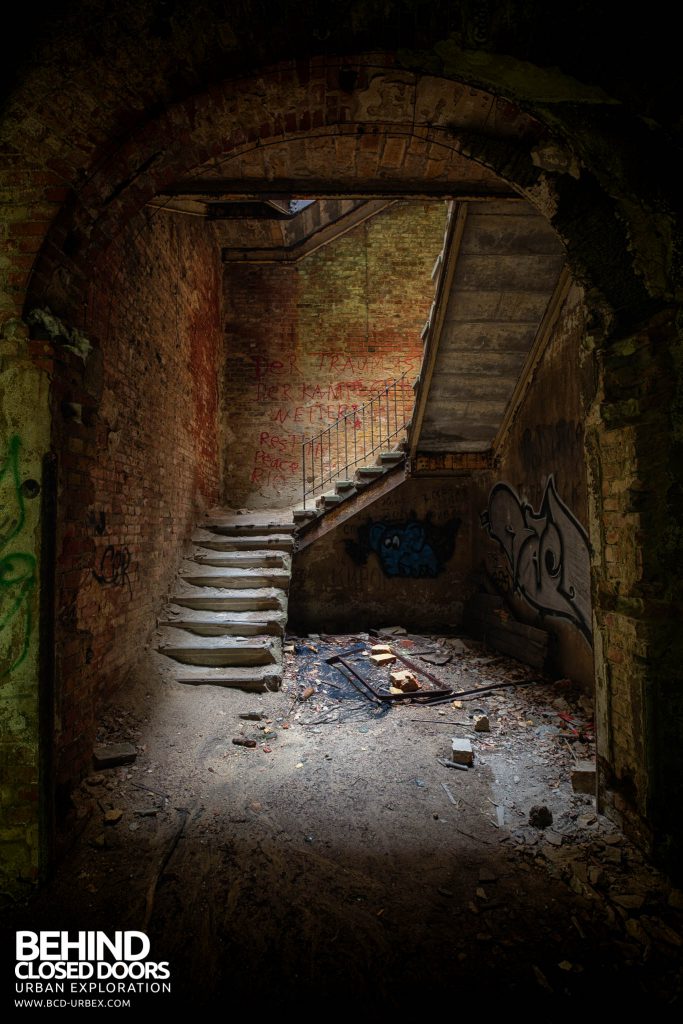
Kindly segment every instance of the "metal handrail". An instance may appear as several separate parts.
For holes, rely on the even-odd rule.
[[[308,498],[323,490],[327,484],[342,477],[377,452],[386,449],[397,448],[407,435],[407,429],[414,402],[414,393],[406,372],[389,383],[368,401],[339,416],[336,421],[309,440],[302,442],[302,493],[304,510]],[[366,430],[366,416],[369,424]]]

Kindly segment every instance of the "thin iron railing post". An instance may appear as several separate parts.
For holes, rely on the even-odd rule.
[[[337,417],[335,421],[310,440],[302,442],[302,492],[304,509],[310,497],[342,474],[347,474],[363,460],[386,446],[390,451],[392,440],[404,437],[406,425],[407,390],[408,370],[400,376],[388,383],[366,402]],[[310,444],[311,471],[310,488],[307,484],[307,448]],[[349,419],[353,430],[353,456],[352,461],[348,435]],[[320,474],[317,480],[316,464],[319,460]],[[344,433],[343,442],[340,435],[342,418]],[[397,411],[400,399],[402,419]],[[369,430],[366,423],[366,414],[370,417]],[[386,402],[386,408],[382,410],[382,401]],[[392,427],[392,403],[393,407],[393,432]],[[318,443],[320,452],[315,452]],[[359,442],[359,430],[362,435]]]
[[[336,447],[336,469],[338,473],[339,461],[340,461],[339,456],[339,420],[337,420],[335,425]]]
[[[370,452],[366,454],[366,458],[369,453],[370,455],[374,452],[374,410],[372,407],[374,403],[375,399],[374,396],[370,404],[371,405],[370,412],[370,420],[371,442],[371,447]]]
[[[331,434],[332,428],[331,426],[327,428],[328,456],[328,467],[327,476],[324,483],[327,483],[331,478],[332,453],[331,448]]]
[[[346,478],[348,474],[348,445],[347,426],[348,414],[344,416],[344,436],[345,458],[345,462],[344,473]]]
[[[305,441],[302,445],[302,455],[301,459],[302,471],[302,496],[303,508],[306,509],[306,456],[305,452],[306,444]]]

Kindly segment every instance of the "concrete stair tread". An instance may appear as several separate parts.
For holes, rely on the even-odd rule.
[[[197,547],[193,553],[191,560],[200,565],[209,565],[217,567],[236,568],[289,569],[291,562],[290,556],[285,552],[270,550],[251,549],[228,552],[212,551]]]
[[[281,611],[204,611],[198,608],[178,608],[179,614],[174,618],[163,618],[159,623],[160,630],[169,627],[178,630],[184,630],[202,637],[224,636],[245,637],[265,636],[282,637],[285,633],[286,616]],[[259,615],[253,622],[242,620],[237,615]],[[266,614],[271,614],[275,617],[266,620],[262,617]],[[198,617],[189,617],[194,614]]]
[[[276,610],[230,612],[210,612],[189,610],[185,607],[175,605],[171,602],[167,609],[167,614],[174,616],[181,614],[185,617],[201,619],[208,616],[210,621],[214,619],[217,623],[223,620],[257,624],[280,620],[283,618],[283,612]]]
[[[289,569],[272,569],[246,568],[200,565],[193,561],[186,561],[181,564],[179,572],[180,579],[189,584],[202,587],[209,586],[231,589],[257,589],[265,587],[283,589],[288,589],[291,576]]]
[[[220,611],[249,611],[272,610],[284,612],[287,604],[285,590],[273,588],[234,589],[207,587],[197,587],[179,580],[171,600],[174,604],[197,609]]]
[[[178,579],[174,593],[181,597],[191,596],[244,597],[246,592],[242,589],[238,589],[207,587],[199,587],[188,583]],[[247,595],[256,598],[266,598],[273,597],[279,600],[286,599],[286,595],[280,588],[268,587],[262,587],[249,590]],[[171,601],[175,598],[172,594]]]
[[[192,541],[195,545],[212,550],[224,551],[255,550],[262,550],[266,549],[291,551],[294,545],[294,538],[289,534],[280,533],[268,535],[256,534],[248,537],[242,536],[227,537],[207,530],[196,530],[192,537]]]
[[[282,679],[282,668],[278,663],[270,665],[231,667],[208,667],[188,665],[174,665],[174,675],[177,682],[192,685],[216,685],[256,691],[274,690],[279,689]]]
[[[247,523],[218,520],[206,520],[198,524],[198,528],[204,530],[226,536],[257,536],[280,535],[291,535],[296,527],[293,519],[288,523]]]
[[[277,610],[247,611],[216,611],[195,609],[171,605],[167,612],[167,617],[159,622],[159,628],[171,627],[177,630],[184,630],[200,636],[214,636],[227,635],[247,637],[261,635],[280,636],[284,634],[286,619],[284,612]]]
[[[329,505],[335,505],[344,500],[343,496],[335,492],[328,492],[321,495],[316,499],[316,503],[320,506]]]
[[[207,667],[232,667],[271,664],[281,661],[281,645],[279,639],[272,637],[261,637],[243,638],[231,636],[215,636],[203,637],[172,628],[167,628],[159,631],[157,639],[157,651],[182,663]]]
[[[236,636],[199,637],[185,632],[177,627],[169,626],[158,630],[156,637],[158,650],[167,647],[186,647],[196,649],[212,649],[231,650],[258,649],[279,651],[281,645],[278,639],[273,637],[257,636],[247,638]]]
[[[378,465],[367,466],[361,467],[356,470],[356,474],[368,476],[377,476],[382,474],[385,470],[384,466]]]
[[[208,566],[200,565],[193,559],[186,559],[181,564],[179,572],[194,571],[199,570],[202,575],[210,575],[225,578],[248,578],[257,577],[265,573],[260,567],[238,566]],[[266,569],[268,575],[272,575],[277,577],[290,575],[289,569],[274,567]]]
[[[237,510],[223,507],[214,507],[205,511],[203,515],[206,521],[243,525],[283,525],[291,524],[291,508],[287,507],[275,508],[265,508]]]

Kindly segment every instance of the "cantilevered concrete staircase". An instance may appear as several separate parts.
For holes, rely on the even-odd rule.
[[[402,449],[391,449],[369,457],[368,464],[357,467],[352,477],[334,480],[333,489],[322,494],[315,498],[314,507],[304,508],[296,508],[293,513],[295,523],[301,528],[313,522],[325,513],[341,505],[360,493],[364,492],[390,475],[395,477],[395,484],[400,483],[405,475],[406,452]],[[396,476],[396,470],[404,473],[400,476]]]
[[[156,650],[175,662],[174,673],[177,682],[197,685],[209,684],[253,690],[271,690],[279,688],[282,680],[282,639],[286,622],[294,527],[290,512],[266,512],[241,515],[232,513],[214,514],[202,524],[193,537],[194,548],[189,558],[182,563],[171,601],[160,624]]]
[[[182,565],[174,595],[161,626],[157,650],[174,661],[176,680],[192,684],[213,684],[258,690],[279,688],[282,677],[282,645],[295,530],[298,552],[373,503],[413,474],[420,458],[494,456],[558,321],[571,284],[561,243],[546,220],[524,200],[513,196],[478,202],[468,200],[449,203],[442,250],[434,267],[435,296],[422,334],[424,349],[420,375],[413,384],[403,374],[302,444],[302,507],[289,511],[213,514],[194,537],[194,552]]]
[[[304,444],[302,462],[302,506],[293,512],[299,529],[298,551],[402,482],[422,456],[446,455],[452,457],[481,455],[483,466],[501,444],[558,320],[571,283],[561,242],[544,216],[517,195],[479,202],[462,200],[449,203],[442,248],[433,269],[434,299],[421,335],[424,343],[422,366],[408,403],[398,378],[350,413],[346,413]]]

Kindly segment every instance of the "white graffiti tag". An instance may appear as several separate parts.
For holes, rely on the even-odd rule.
[[[577,626],[589,642],[591,638],[590,565],[590,548],[586,532],[557,494],[552,475],[547,482],[539,511],[535,513],[530,504],[522,502],[509,484],[497,483],[490,493],[488,508],[480,518],[488,533],[503,549],[510,569],[514,588],[532,606],[545,614],[565,617]]]

